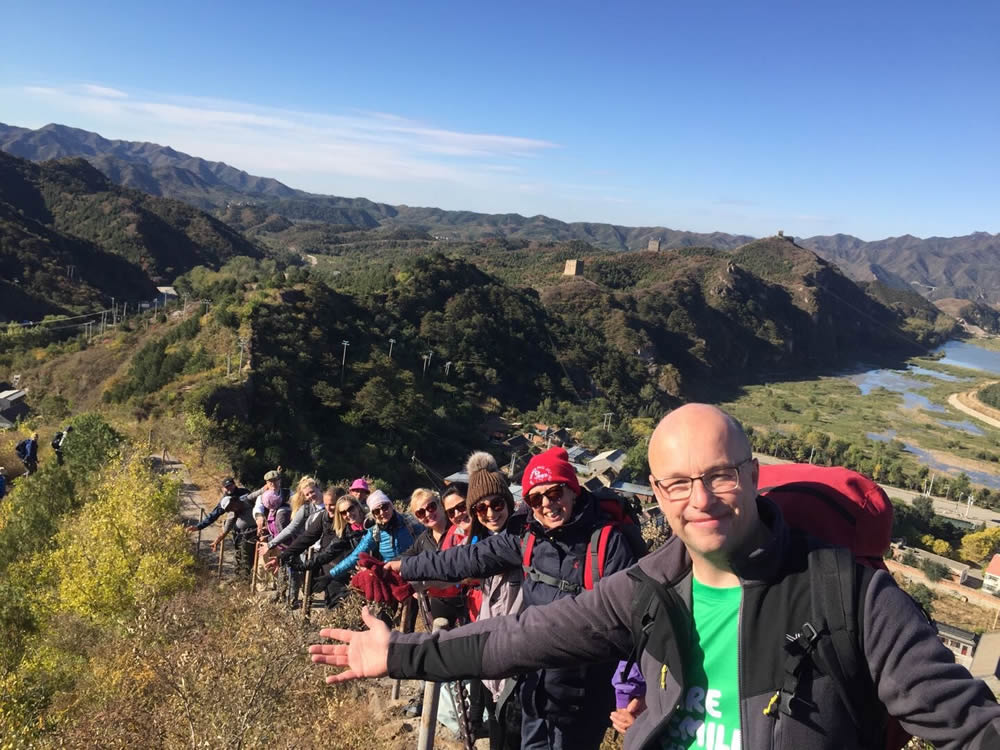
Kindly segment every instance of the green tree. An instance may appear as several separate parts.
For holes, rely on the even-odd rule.
[[[925,585],[920,583],[916,583],[906,588],[906,592],[930,614],[932,612],[935,595],[931,589]]]
[[[918,518],[923,522],[928,523],[933,519],[935,514],[934,510],[933,501],[929,496],[917,496],[913,501],[912,506]]]
[[[936,582],[946,578],[950,577],[950,572],[947,566],[932,560],[926,559],[921,562],[920,568],[931,582]]]

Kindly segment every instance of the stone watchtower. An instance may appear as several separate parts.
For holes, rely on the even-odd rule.
[[[657,239],[649,239],[647,246],[647,251],[654,252],[660,252],[661,248],[661,241]]]
[[[584,261],[580,259],[572,259],[566,261],[563,275],[570,276],[582,276],[583,274]]]

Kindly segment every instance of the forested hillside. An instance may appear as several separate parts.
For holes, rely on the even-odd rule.
[[[16,287],[20,292],[0,295],[0,318],[31,319],[47,313],[88,311],[115,297],[121,300],[147,300],[155,294],[155,284],[170,284],[176,276],[199,264],[216,267],[235,255],[259,256],[262,250],[225,224],[179,201],[163,199],[115,186],[100,172],[82,159],[37,164],[0,153],[0,267],[4,288]]]

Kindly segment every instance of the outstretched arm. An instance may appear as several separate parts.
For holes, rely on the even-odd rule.
[[[352,569],[357,563],[362,552],[368,552],[374,545],[375,536],[373,532],[374,528],[369,530],[352,552],[329,571],[329,577],[335,578]]]
[[[511,568],[519,568],[521,564],[520,541],[518,537],[506,534],[498,534],[475,544],[452,547],[444,551],[426,552],[402,558],[399,573],[404,580],[424,580],[458,582],[468,578],[481,578],[503,572]]]
[[[573,597],[562,598],[546,605],[529,607],[520,615],[487,619],[449,631],[404,635],[366,622],[370,629],[360,633],[342,630],[324,630],[321,635],[343,641],[340,646],[316,645],[309,648],[314,663],[349,667],[348,671],[327,680],[333,682],[387,674],[398,678],[449,681],[461,678],[499,678],[543,668],[553,668],[599,662],[628,656],[632,646],[630,624],[635,582],[622,572],[601,580],[595,589]]]

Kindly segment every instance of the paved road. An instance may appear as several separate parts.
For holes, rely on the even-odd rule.
[[[958,410],[993,427],[1000,429],[1000,420],[995,419],[963,403],[960,399],[960,394],[956,393],[949,396],[948,403]]]

